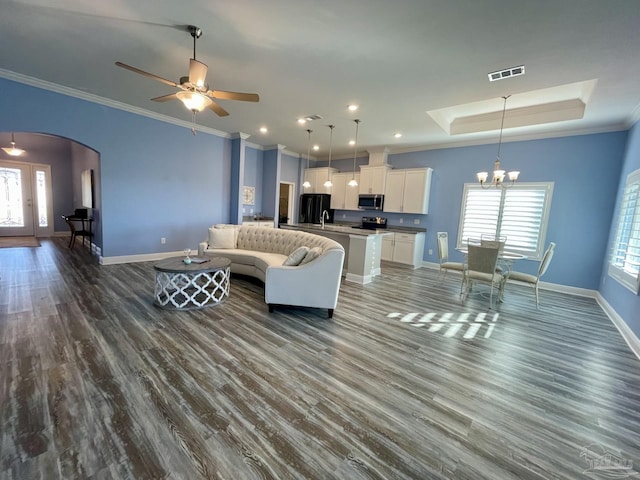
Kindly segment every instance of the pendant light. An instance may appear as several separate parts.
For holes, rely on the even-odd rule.
[[[307,163],[307,167],[305,171],[305,179],[303,184],[303,188],[309,188],[312,186],[311,185],[307,178],[307,172],[309,168],[310,149],[311,141],[311,135],[312,131],[311,129],[307,129],[308,135],[308,142]]]
[[[15,156],[19,156],[25,153],[25,150],[17,148],[16,149],[16,144],[14,138],[14,134],[12,131],[11,138],[11,147],[3,147],[2,150],[4,150],[8,155]]]
[[[519,176],[520,171],[512,171],[508,172],[508,176],[511,183],[507,184],[504,183],[505,171],[501,169],[500,160],[500,155],[506,107],[507,100],[510,96],[503,96],[504,101],[501,124],[497,155],[494,164],[493,178],[491,182],[487,184],[488,172],[477,172],[477,178],[481,186],[486,189],[494,186],[497,188],[507,188],[513,185]]]
[[[330,139],[329,152],[328,171],[328,175],[327,179],[324,183],[324,187],[325,187],[329,188],[333,186],[331,179],[331,168],[332,146],[332,140],[333,130],[335,127],[335,125],[327,125],[330,129]]]
[[[354,146],[354,155],[353,166],[352,179],[348,182],[348,186],[353,187],[357,187],[358,183],[355,179],[356,160],[357,154],[358,132],[360,120],[359,119],[355,119],[354,121],[356,125],[356,130]]]

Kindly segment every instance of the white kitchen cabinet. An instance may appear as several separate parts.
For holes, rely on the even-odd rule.
[[[379,166],[364,166],[360,167],[359,194],[384,194],[387,174],[389,167],[388,165],[383,165]]]
[[[242,224],[244,226],[253,226],[266,227],[275,228],[274,220],[269,221],[261,220],[259,221],[243,221]]]
[[[395,234],[393,232],[382,237],[381,259],[385,261],[393,261],[393,257],[394,239]]]
[[[414,269],[422,266],[425,238],[425,233],[405,233],[396,232],[385,235],[382,239],[382,249],[381,256],[382,260],[403,264],[411,265]]]
[[[304,178],[312,185],[308,188],[303,188],[303,193],[323,193],[332,194],[332,187],[325,187],[324,184],[331,176],[333,182],[333,176],[338,170],[331,168],[323,167],[321,168],[312,168],[306,169]]]
[[[359,174],[348,173],[336,173],[332,175],[332,181],[333,185],[331,195],[331,208],[341,210],[358,210],[358,187],[352,187],[348,185],[349,181],[354,177],[359,184]]]
[[[422,214],[428,214],[430,190],[432,172],[432,168],[421,168],[417,169],[392,170],[388,172],[385,191],[384,208],[384,212],[392,212]]]

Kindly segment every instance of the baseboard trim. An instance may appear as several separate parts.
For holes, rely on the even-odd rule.
[[[630,328],[624,320],[602,296],[598,291],[595,299],[617,329],[633,353],[640,359],[640,340]]]
[[[160,260],[171,257],[180,256],[184,256],[184,251],[176,251],[174,252],[165,252],[146,254],[130,255],[118,256],[104,257],[100,256],[99,261],[100,265],[110,265],[128,263],[134,263],[154,261]]]
[[[348,282],[356,283],[362,285],[366,284],[371,283],[372,279],[372,275],[366,275],[364,276],[358,275],[351,273],[347,273],[345,279],[345,281],[350,281]]]

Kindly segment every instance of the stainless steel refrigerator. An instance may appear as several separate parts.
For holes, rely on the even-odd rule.
[[[327,211],[329,218],[325,218],[325,223],[333,223],[334,211],[330,207],[331,194],[302,194],[300,198],[299,223],[312,223],[317,224],[321,223],[321,217],[324,211]]]

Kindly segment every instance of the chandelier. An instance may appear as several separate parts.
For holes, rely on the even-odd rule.
[[[501,124],[497,156],[494,165],[493,177],[490,183],[487,183],[488,176],[488,172],[477,172],[477,178],[483,189],[484,188],[489,188],[493,186],[497,188],[507,188],[515,184],[520,172],[518,171],[511,171],[507,173],[510,183],[504,184],[505,174],[505,170],[501,169],[500,159],[500,155],[506,108],[506,103],[510,95],[506,96],[503,96],[504,101]]]
[[[303,184],[303,188],[310,188],[311,184],[307,178],[307,177],[309,166],[310,151],[311,137],[312,130],[311,129],[307,129],[308,135],[308,142],[307,163],[307,168],[305,171],[305,179]]]

